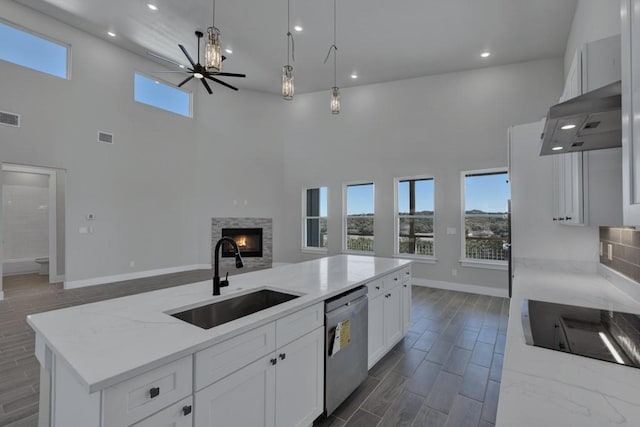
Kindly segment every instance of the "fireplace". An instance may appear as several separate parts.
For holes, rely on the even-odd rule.
[[[243,258],[246,257],[263,257],[263,228],[222,228],[221,233],[222,237],[230,237],[236,242]],[[233,257],[235,252],[230,244],[224,243],[222,246],[222,257]]]

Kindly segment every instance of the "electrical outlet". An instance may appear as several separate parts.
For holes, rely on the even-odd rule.
[[[93,213],[87,213],[86,216],[86,220],[95,220],[95,214]]]
[[[135,267],[135,261],[133,260],[132,259],[129,263],[129,267],[131,268]]]
[[[88,227],[80,227],[79,229],[79,233],[82,234],[88,234],[89,230],[88,232]]]
[[[608,251],[607,258],[608,256],[608,260],[612,261],[613,257],[613,249],[612,244],[608,244],[607,247]]]
[[[451,273],[453,277],[457,276],[458,271],[456,270],[458,269],[452,269]]]
[[[599,256],[602,257],[603,255],[603,243],[601,240],[599,243]]]

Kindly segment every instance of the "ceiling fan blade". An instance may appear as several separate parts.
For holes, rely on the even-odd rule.
[[[186,71],[184,70],[177,71],[177,70],[175,71],[152,71],[150,72],[154,74],[163,73],[186,73]]]
[[[226,83],[211,76],[205,76],[209,79],[224,86],[236,91],[239,89],[235,87]]]
[[[225,61],[227,59],[226,56],[223,55],[222,57],[222,61]]]
[[[194,78],[194,76],[192,75],[188,77],[187,78],[177,85],[177,87],[181,87],[182,86]]]
[[[202,82],[204,86],[210,95],[211,93],[212,95],[212,91],[210,87],[206,81],[205,79],[201,79]]]
[[[185,49],[183,45],[179,44],[179,47],[187,58],[191,65],[192,65],[195,69],[196,65],[186,49]]]
[[[235,77],[246,78],[246,74],[234,73],[227,73],[221,72],[223,73],[207,73],[213,76],[220,76]]]

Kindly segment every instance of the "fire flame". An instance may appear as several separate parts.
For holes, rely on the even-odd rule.
[[[246,236],[237,236],[235,240],[237,245],[240,247],[247,247]]]

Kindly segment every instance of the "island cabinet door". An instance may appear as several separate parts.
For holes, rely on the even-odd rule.
[[[215,383],[195,393],[195,427],[223,427],[236,426],[259,427],[275,427],[275,384],[276,354],[269,354]]]
[[[386,299],[385,294],[382,294],[369,300],[368,309],[368,368],[371,369],[376,362],[382,357],[386,350],[384,335],[384,330],[385,326],[384,321],[384,304]]]
[[[403,335],[402,295],[403,286],[396,286],[385,294],[384,309],[384,313],[385,343],[387,348],[391,346],[401,339]]]
[[[324,394],[324,328],[319,328],[310,333],[277,350],[276,385],[276,427],[310,426],[317,417],[323,412]]]
[[[402,284],[401,292],[402,294],[402,315],[403,319],[402,326],[403,336],[406,335],[410,327],[411,321],[411,311],[412,305],[411,296],[412,294],[410,281],[406,281],[406,282]]]

